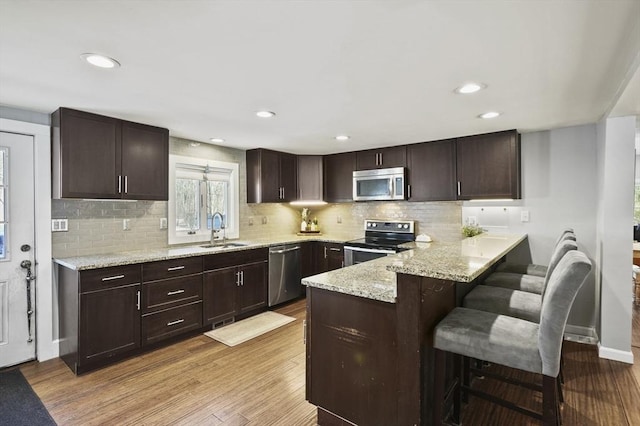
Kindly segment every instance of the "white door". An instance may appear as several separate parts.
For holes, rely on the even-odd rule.
[[[34,198],[34,140],[32,136],[4,132],[0,132],[0,367],[10,366],[35,358],[35,281],[30,279],[27,285],[27,266],[30,261],[31,271],[35,271],[34,244],[34,225],[35,221]]]

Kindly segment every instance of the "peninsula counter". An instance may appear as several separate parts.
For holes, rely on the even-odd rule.
[[[305,278],[301,281],[308,286],[306,337],[307,347],[306,398],[318,408],[318,424],[323,425],[430,425],[433,406],[433,361],[432,336],[435,325],[455,307],[462,296],[485,277],[512,250],[526,239],[526,235],[501,235],[489,233],[451,243],[409,243],[407,251],[361,264]]]

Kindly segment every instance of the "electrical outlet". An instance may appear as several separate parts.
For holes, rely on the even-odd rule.
[[[521,213],[521,222],[529,222],[530,218],[529,211],[527,210],[522,210]]]
[[[52,219],[52,229],[51,227],[52,232],[67,232],[68,230],[68,219]]]
[[[130,219],[123,219],[123,230],[128,231],[126,230],[130,230]]]
[[[337,223],[340,224],[342,223],[342,218],[341,216],[337,216]]]
[[[249,226],[253,226],[254,222],[252,217],[249,217],[248,220],[248,224]]]
[[[268,223],[268,220],[266,216],[263,216],[262,219],[262,223],[263,225]]]
[[[476,216],[468,216],[467,221],[469,226],[476,226],[477,224],[477,220]]]
[[[160,221],[160,229],[167,229],[167,218],[161,218]]]

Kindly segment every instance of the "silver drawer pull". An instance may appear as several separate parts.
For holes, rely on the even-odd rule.
[[[173,291],[169,291],[167,294],[168,296],[184,293],[185,291],[184,289],[180,289],[180,290]]]
[[[115,275],[117,276],[105,277],[100,280],[105,281],[109,281],[119,279],[121,279],[125,277],[125,275]]]
[[[181,270],[185,268],[185,266],[175,266],[177,267],[173,267],[167,268],[167,271],[172,271]]]
[[[339,248],[331,248],[328,250],[333,251],[338,251],[338,252],[342,250]]]
[[[178,320],[172,321],[167,323],[167,326],[171,326],[179,324],[185,321],[183,320],[185,319],[180,319]]]

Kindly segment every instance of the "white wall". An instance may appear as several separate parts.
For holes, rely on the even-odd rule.
[[[599,352],[601,357],[633,363],[633,355],[631,346],[632,287],[631,283],[633,206],[634,202],[634,153],[636,117],[627,117],[611,118],[598,124],[598,167],[599,186],[597,232],[598,256],[597,280],[600,291],[600,324],[599,328],[600,342]]]
[[[597,196],[596,155],[596,125],[585,125],[523,134],[521,142],[522,182],[522,199],[499,204],[488,202],[479,203],[465,202],[463,206],[463,222],[470,216],[476,217],[479,224],[493,232],[503,231],[524,232],[528,233],[528,246],[509,256],[509,261],[547,264],[557,237],[564,228],[571,227],[576,231],[579,248],[593,261],[596,255],[596,240],[595,236]],[[568,322],[571,332],[587,335],[595,335],[595,326],[597,321],[595,276],[593,272],[588,278],[575,301]],[[529,222],[521,223],[521,211],[529,211]]]

